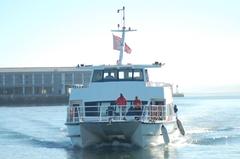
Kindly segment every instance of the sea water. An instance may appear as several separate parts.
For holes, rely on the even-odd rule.
[[[84,149],[74,148],[71,144],[70,140],[67,136],[66,126],[64,124],[66,117],[66,106],[58,106],[8,107],[0,107],[0,158],[3,159],[75,159],[94,159],[98,158],[103,159],[152,159],[163,158],[170,159],[187,158],[198,159],[208,158],[219,159],[223,158],[240,159],[240,153],[240,95],[236,96],[189,96],[182,98],[173,99],[178,106],[178,117],[182,122],[186,132],[185,136],[168,145],[163,145],[154,147],[150,147],[142,149],[130,145],[100,146],[90,149]]]

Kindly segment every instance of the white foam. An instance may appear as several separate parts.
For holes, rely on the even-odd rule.
[[[208,129],[210,128],[192,128],[192,129],[187,131],[188,134],[198,134],[212,132]]]

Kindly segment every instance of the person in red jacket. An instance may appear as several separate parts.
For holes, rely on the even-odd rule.
[[[142,113],[141,106],[142,108],[142,103],[140,99],[136,96],[134,101],[133,102],[135,112],[134,113],[135,115],[140,116]]]
[[[134,107],[136,110],[141,109],[141,107],[142,103],[140,99],[136,96],[134,102],[133,100]]]
[[[127,102],[125,98],[122,93],[120,93],[120,97],[117,98],[116,103],[119,107],[121,107],[126,106]]]
[[[124,94],[120,93],[120,97],[118,97],[116,101],[116,105],[118,105],[120,109],[120,114],[122,110],[122,116],[123,114],[125,118],[126,113],[126,109],[127,101],[123,95]]]

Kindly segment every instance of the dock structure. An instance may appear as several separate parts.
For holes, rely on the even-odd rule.
[[[77,84],[82,85],[86,85],[89,83],[91,74],[90,67],[81,65],[76,66],[78,67],[32,67],[10,68],[0,68],[0,105],[7,105],[32,104],[30,105],[37,104],[49,104],[47,103],[54,104],[56,100],[56,104],[66,104],[68,101],[69,89],[72,85]]]

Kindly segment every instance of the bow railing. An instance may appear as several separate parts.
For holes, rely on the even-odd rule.
[[[143,105],[137,108],[134,107],[134,105],[128,105],[124,106],[112,105],[106,106],[108,105],[94,106],[69,106],[67,109],[67,122],[70,123],[74,123],[87,121],[91,122],[105,122],[110,120],[113,121],[126,121],[137,120],[145,122],[151,122],[162,121],[171,120],[174,115],[171,104],[167,105]]]

